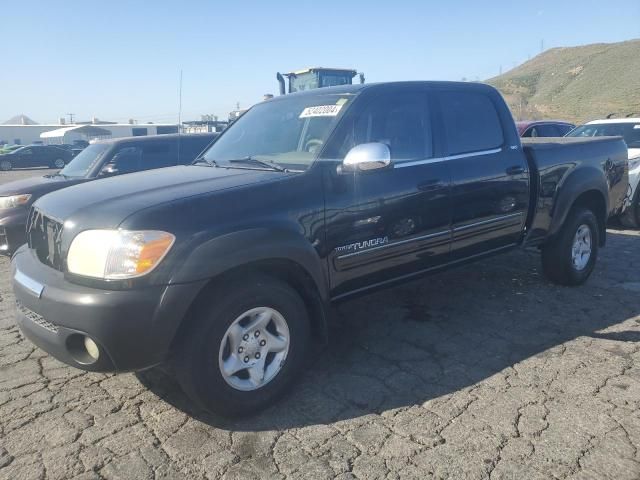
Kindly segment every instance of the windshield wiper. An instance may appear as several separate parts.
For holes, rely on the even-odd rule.
[[[248,156],[243,158],[227,160],[230,163],[241,163],[257,165],[263,167],[268,168],[275,171],[282,172],[286,172],[287,170],[278,164],[272,161],[260,160],[254,157]]]
[[[203,157],[197,157],[192,163],[192,165],[201,164],[205,164],[209,166],[218,166],[215,160],[208,160]]]
[[[60,172],[58,172],[54,174],[45,175],[46,178],[54,178],[59,176],[64,178],[66,179],[70,178],[70,177]]]

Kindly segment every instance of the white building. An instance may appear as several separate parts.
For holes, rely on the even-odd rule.
[[[9,123],[0,125],[0,143],[26,145],[35,143],[54,144],[72,144],[74,140],[83,140],[90,141],[95,139],[114,138],[133,136],[141,136],[172,133],[178,133],[178,124],[153,124],[117,123],[101,122],[96,119],[90,123],[67,124],[63,122],[56,124],[41,124]]]

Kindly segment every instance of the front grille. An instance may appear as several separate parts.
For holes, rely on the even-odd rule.
[[[28,246],[35,251],[38,257],[41,262],[58,270],[62,271],[61,244],[61,237],[63,228],[63,224],[45,215],[36,208],[32,208],[30,212],[27,224],[27,228]]]
[[[24,315],[27,319],[51,332],[56,333],[58,332],[58,327],[54,324],[48,321],[42,316],[24,306],[20,302],[16,301],[16,307],[18,311]]]

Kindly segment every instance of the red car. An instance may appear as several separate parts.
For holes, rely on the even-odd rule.
[[[552,120],[547,120],[543,121],[519,121],[515,123],[520,137],[562,137],[575,128],[575,125],[568,122]]]

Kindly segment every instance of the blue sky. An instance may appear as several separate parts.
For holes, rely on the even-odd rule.
[[[510,1],[408,1],[380,2],[319,0],[313,1],[132,1],[53,1],[5,0],[0,18],[0,122],[22,112],[42,123],[56,121],[58,117],[72,111],[80,120],[95,116],[107,120],[177,121],[179,71],[183,71],[183,120],[210,113],[225,117],[238,101],[243,108],[261,99],[263,93],[278,92],[274,73],[318,65],[352,67],[365,72],[368,81],[431,79],[488,79],[539,53],[542,40],[545,48],[640,38],[640,0],[603,0],[514,2]]]

